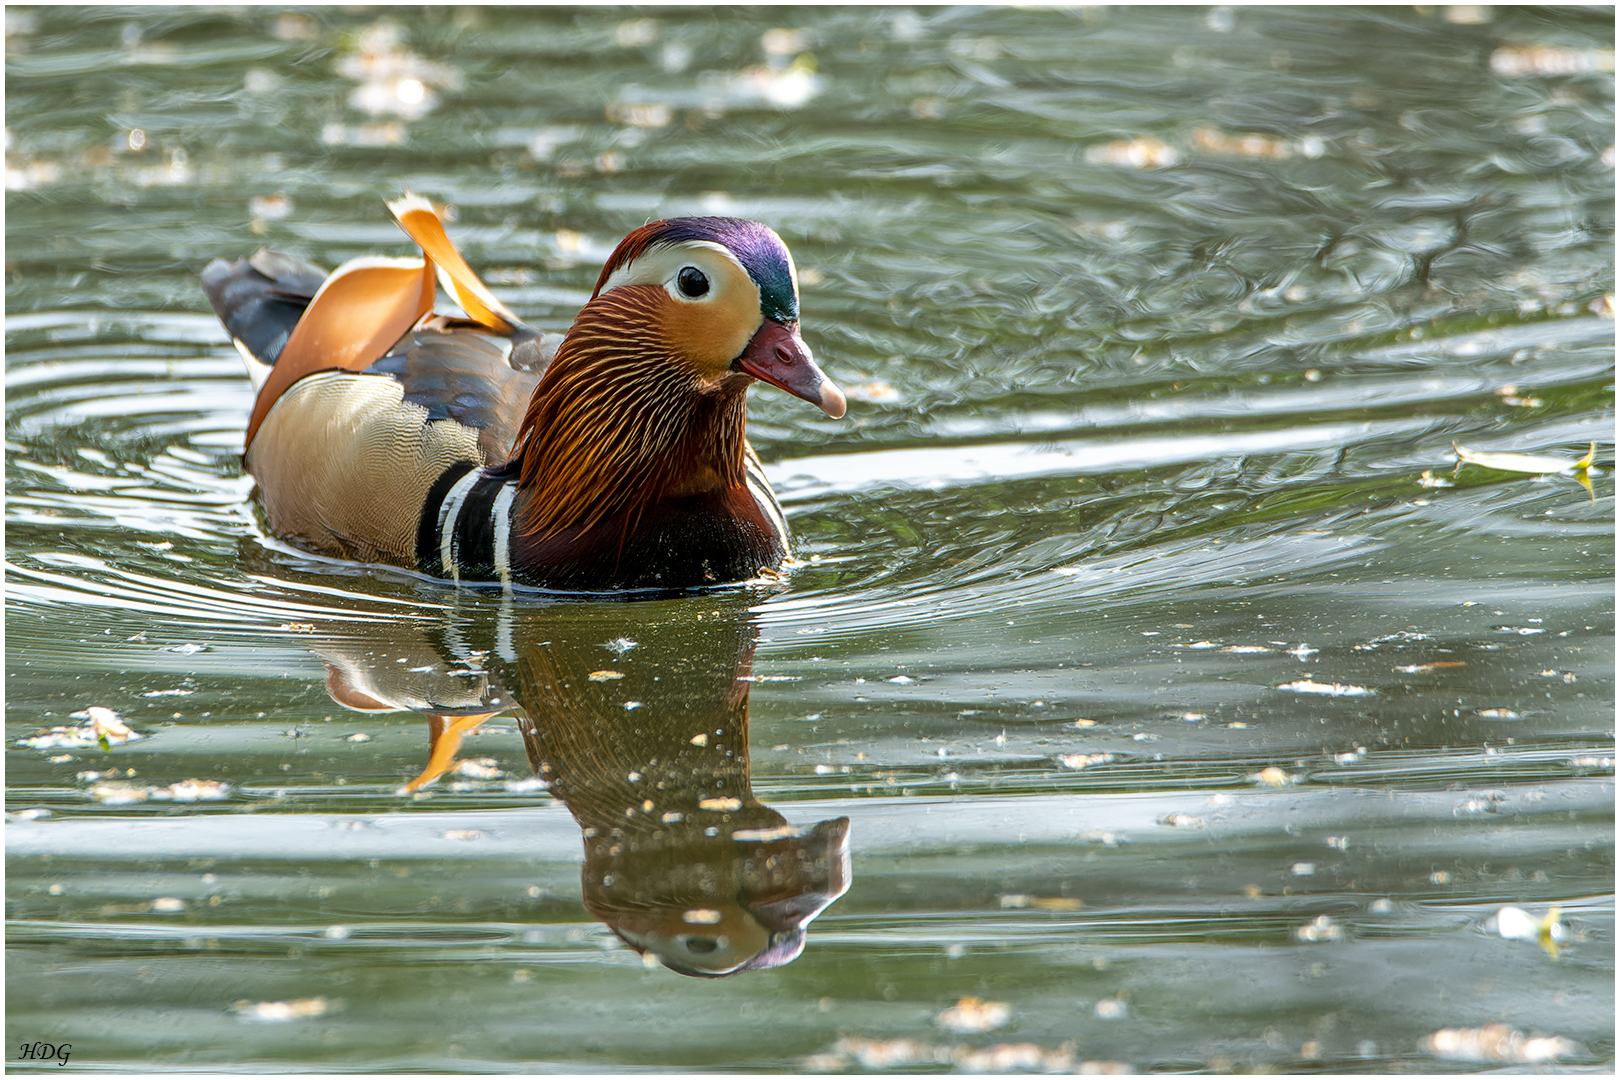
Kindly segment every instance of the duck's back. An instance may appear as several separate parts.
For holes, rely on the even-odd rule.
[[[305,549],[337,557],[417,567],[421,535],[438,524],[423,521],[424,509],[438,508],[451,477],[508,460],[529,398],[555,348],[555,340],[504,337],[459,320],[434,316],[411,329],[380,358],[359,372],[336,367],[306,373],[279,393],[249,442],[244,463],[257,482],[270,531]],[[204,288],[247,362],[257,386],[264,387],[294,329],[326,275],[319,267],[263,250],[248,260],[213,262],[203,273]]]

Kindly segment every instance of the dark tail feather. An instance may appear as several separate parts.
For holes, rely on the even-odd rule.
[[[230,334],[262,363],[272,366],[306,308],[329,272],[296,257],[262,248],[249,258],[229,263],[216,259],[203,269],[200,280],[212,306]]]

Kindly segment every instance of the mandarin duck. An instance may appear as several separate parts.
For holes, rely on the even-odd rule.
[[[564,590],[681,589],[739,581],[779,569],[791,552],[786,521],[745,433],[745,390],[762,379],[840,418],[845,396],[820,370],[800,335],[796,266],[783,240],[763,224],[735,218],[690,217],[651,222],[626,236],[603,267],[592,295],[564,335],[540,334],[495,298],[455,249],[431,203],[409,194],[388,207],[423,253],[421,258],[356,258],[332,272],[266,249],[238,262],[213,261],[202,273],[203,288],[250,369],[257,393],[246,431],[244,456],[271,533],[310,553],[408,568],[434,577]],[[466,315],[434,314],[437,277]]]

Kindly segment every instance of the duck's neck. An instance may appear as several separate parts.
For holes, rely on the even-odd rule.
[[[628,306],[635,299],[610,293],[596,299],[582,312],[533,395],[515,454],[520,484],[512,522],[518,533],[535,540],[580,536],[611,518],[624,517],[630,529],[646,510],[663,499],[730,491],[744,484],[745,396],[750,377],[739,373],[707,382],[662,352],[651,338],[624,332],[638,314]]]

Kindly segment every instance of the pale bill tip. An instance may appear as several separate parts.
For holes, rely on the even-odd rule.
[[[830,418],[837,419],[841,418],[846,412],[846,399],[842,390],[829,379],[823,377],[818,389],[818,399],[816,403]]]

